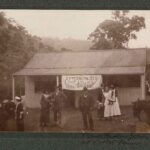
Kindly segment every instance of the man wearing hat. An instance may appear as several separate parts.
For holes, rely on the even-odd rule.
[[[49,101],[50,97],[48,91],[44,91],[42,95],[40,103],[41,107],[40,123],[41,128],[42,127],[46,127],[50,121],[50,99]]]
[[[3,131],[7,131],[7,128],[8,116],[7,108],[8,100],[6,99],[2,101],[1,110],[1,130]]]
[[[9,100],[9,101],[7,105],[7,111],[10,119],[14,119],[15,117],[15,113],[16,105],[14,101],[13,100]]]
[[[104,99],[105,99],[103,94],[104,90],[104,85],[102,84],[100,89],[99,90],[97,102],[97,116],[99,120],[103,119],[104,115]]]
[[[8,101],[5,106],[8,118],[7,119],[7,130],[10,131],[15,131],[16,130],[16,126],[15,115],[16,105],[13,100],[8,99]]]
[[[20,131],[24,131],[24,110],[23,105],[21,101],[21,98],[17,96],[15,98],[17,102],[16,109],[16,120],[17,130]]]
[[[66,96],[63,92],[63,91],[60,90],[60,87],[56,87],[55,91],[52,96],[53,107],[54,115],[54,119],[55,125],[61,125],[62,121],[61,118],[62,120],[62,110],[64,101],[67,97]]]
[[[94,102],[92,97],[88,92],[88,90],[85,86],[83,89],[83,92],[81,96],[80,95],[79,103],[79,107],[82,114],[83,122],[83,124],[84,128],[82,129],[86,130],[91,129],[89,130],[94,130],[94,127],[92,115],[92,111]],[[89,127],[88,129],[88,125],[89,123]]]

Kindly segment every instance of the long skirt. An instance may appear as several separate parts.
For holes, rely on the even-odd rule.
[[[112,105],[106,104],[104,110],[104,117],[109,117],[114,116],[114,108],[112,103]]]
[[[16,121],[17,131],[24,131],[24,119],[17,119]]]
[[[41,110],[40,122],[42,125],[42,123],[46,124],[49,123],[50,119],[50,111],[48,110]]]
[[[114,116],[117,116],[121,115],[120,106],[119,105],[118,98],[115,99],[117,100],[113,103],[114,111]]]

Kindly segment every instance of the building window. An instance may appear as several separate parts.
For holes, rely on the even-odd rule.
[[[34,78],[35,86],[35,93],[42,92],[46,90],[49,92],[53,92],[55,88],[56,84],[56,77],[54,76],[38,76]]]
[[[109,85],[113,84],[118,87],[122,88],[133,87],[140,87],[140,75],[105,75],[104,74],[103,79],[104,84],[109,86]]]

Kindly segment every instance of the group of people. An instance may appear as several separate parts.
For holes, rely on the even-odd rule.
[[[40,124],[41,127],[44,127],[48,125],[50,121],[50,110],[52,110],[53,111],[54,125],[60,125],[61,123],[61,119],[63,104],[65,98],[66,100],[66,98],[65,94],[61,91],[59,87],[56,87],[56,88],[54,92],[49,94],[48,91],[44,91],[44,93],[42,95],[40,103],[41,107]]]
[[[0,103],[0,130],[3,131],[9,131],[7,130],[14,131],[24,131],[24,108],[21,97],[16,96],[15,98],[16,102],[15,102],[12,100],[10,100],[6,99],[1,102],[3,103]]]
[[[111,87],[106,86],[102,86],[99,92],[97,103],[97,109],[98,117],[99,119],[104,118],[107,120],[112,120],[113,117],[120,116],[121,114],[118,98],[118,93],[114,85],[109,86]],[[83,93],[80,97],[79,102],[79,107],[82,114],[83,122],[83,130],[94,130],[94,126],[92,114],[92,110],[94,109],[94,102],[93,98],[89,93],[87,88],[85,87],[84,86]]]
[[[55,91],[51,93],[49,93],[46,91],[44,91],[41,97],[40,105],[41,105],[40,121],[40,125],[41,127],[45,127],[49,125],[50,121],[50,112],[53,112],[53,117],[54,125],[61,125],[64,102],[67,98],[66,96],[60,88],[61,87],[56,87]],[[118,98],[118,93],[114,85],[109,86],[111,87],[106,86],[102,86],[98,92],[97,107],[98,118],[100,119],[104,118],[107,120],[112,120],[113,117],[120,116],[121,114]],[[18,131],[24,131],[24,105],[22,101],[21,97],[16,96],[15,98],[15,102],[11,100],[5,100],[1,103],[0,104],[0,131],[4,131],[8,130],[6,129],[7,125],[10,120],[15,122],[15,127],[16,127]],[[92,112],[95,108],[95,102],[93,97],[90,93],[88,89],[84,86],[82,93],[79,98],[79,109],[81,113],[83,121],[83,130],[94,130],[94,124],[92,114]],[[11,123],[12,126],[12,122]]]
[[[46,90],[42,95],[40,105],[41,103],[41,105],[40,126],[43,127],[47,126],[49,123],[51,109],[53,113],[54,126],[55,125],[61,125],[62,113],[64,101],[67,97],[59,87],[56,87],[55,91],[54,92],[49,94]],[[97,111],[99,119],[104,118],[107,120],[112,120],[113,117],[120,116],[121,114],[118,98],[118,93],[114,85],[109,86],[111,87],[106,86],[102,86],[99,91],[98,95],[97,106]],[[84,87],[79,99],[79,109],[82,115],[83,123],[83,130],[94,130],[94,124],[92,114],[92,112],[95,108],[95,102],[93,97],[90,93],[88,89],[85,87]]]

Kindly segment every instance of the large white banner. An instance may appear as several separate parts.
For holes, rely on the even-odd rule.
[[[68,90],[83,90],[84,87],[86,87],[90,90],[91,89],[95,89],[99,88],[102,82],[102,76],[100,75],[73,75],[69,76],[71,75],[65,75],[67,76],[62,76],[62,88]]]

